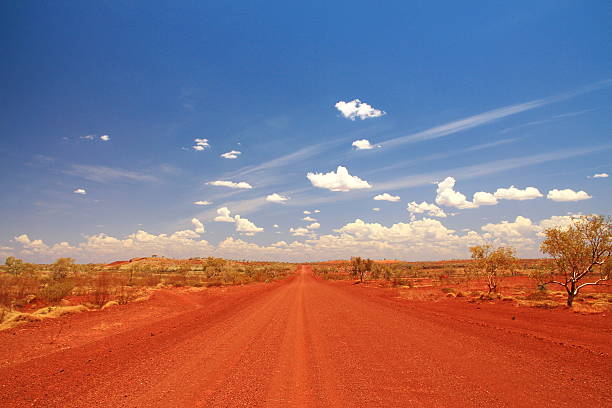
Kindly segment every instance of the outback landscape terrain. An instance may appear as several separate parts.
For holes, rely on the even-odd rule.
[[[612,94],[610,0],[568,1],[306,1],[21,1],[0,1],[0,408],[206,408],[210,407],[343,408],[612,408]]]
[[[0,340],[0,404],[7,407],[182,406],[333,406],[500,406],[541,407],[607,406],[610,402],[609,386],[612,325],[612,291],[603,286],[590,288],[568,309],[563,293],[539,287],[535,272],[542,260],[521,260],[514,276],[504,277],[496,294],[488,294],[482,275],[469,275],[473,260],[420,263],[375,261],[363,282],[355,276],[355,260],[300,265],[232,262],[211,258],[180,261],[162,258],[141,258],[104,265],[78,266],[62,260],[47,266],[49,274],[67,268],[73,280],[71,294],[58,301],[31,295],[11,312],[5,311]]]

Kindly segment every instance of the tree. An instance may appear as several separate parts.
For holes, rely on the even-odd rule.
[[[373,265],[373,261],[370,259],[363,259],[360,257],[352,257],[351,260],[351,275],[359,277],[361,283],[364,281],[366,275],[371,272]]]
[[[505,275],[512,274],[516,261],[514,248],[508,247],[500,247],[496,249],[491,245],[487,244],[478,246],[470,247],[471,257],[475,262],[475,267],[478,272],[486,277],[487,281],[488,293],[497,292],[499,284]]]
[[[565,228],[559,227],[546,229],[545,234],[546,238],[541,245],[541,251],[551,256],[555,267],[547,284],[557,284],[565,288],[567,295],[567,306],[572,307],[573,301],[583,287],[606,284],[610,277],[610,256],[612,248],[612,222],[610,218],[597,215],[590,216],[583,216],[574,220],[572,225]],[[598,278],[593,281],[580,283],[584,278],[598,273]],[[563,278],[555,279],[555,272]]]
[[[8,272],[16,276],[21,274],[24,270],[26,266],[21,259],[17,258],[13,256],[6,257],[5,264],[7,267]]]
[[[73,258],[59,258],[51,265],[51,269],[53,273],[53,280],[61,280],[67,277],[69,273],[73,271],[75,267]]]

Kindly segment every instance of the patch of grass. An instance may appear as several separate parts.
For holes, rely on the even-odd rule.
[[[56,303],[69,296],[74,288],[73,282],[65,281],[55,281],[44,287],[40,292],[40,297],[45,300],[51,303]]]

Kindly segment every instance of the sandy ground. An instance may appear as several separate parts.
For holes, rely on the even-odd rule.
[[[214,407],[219,406],[324,407],[612,407],[612,319],[608,314],[580,315],[564,310],[539,310],[496,303],[468,303],[453,299],[430,303],[399,299],[397,291],[316,279],[307,267],[300,267],[295,276],[281,282],[224,289],[159,291],[149,301],[34,323],[0,333],[0,407]]]

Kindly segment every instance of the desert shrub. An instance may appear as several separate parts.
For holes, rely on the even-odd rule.
[[[112,277],[108,272],[104,271],[99,273],[98,273],[94,279],[92,292],[90,294],[91,302],[97,306],[101,307],[110,300],[112,294],[111,293]]]
[[[11,277],[0,273],[0,306],[10,307],[11,303],[11,299],[12,281]]]
[[[51,265],[52,275],[54,280],[62,280],[66,278],[69,274],[75,270],[74,258],[58,258],[56,262]]]
[[[63,281],[56,281],[49,284],[43,288],[40,292],[40,297],[45,300],[49,302],[54,303],[58,302],[66,297],[71,294],[74,287],[73,283],[64,279]]]

